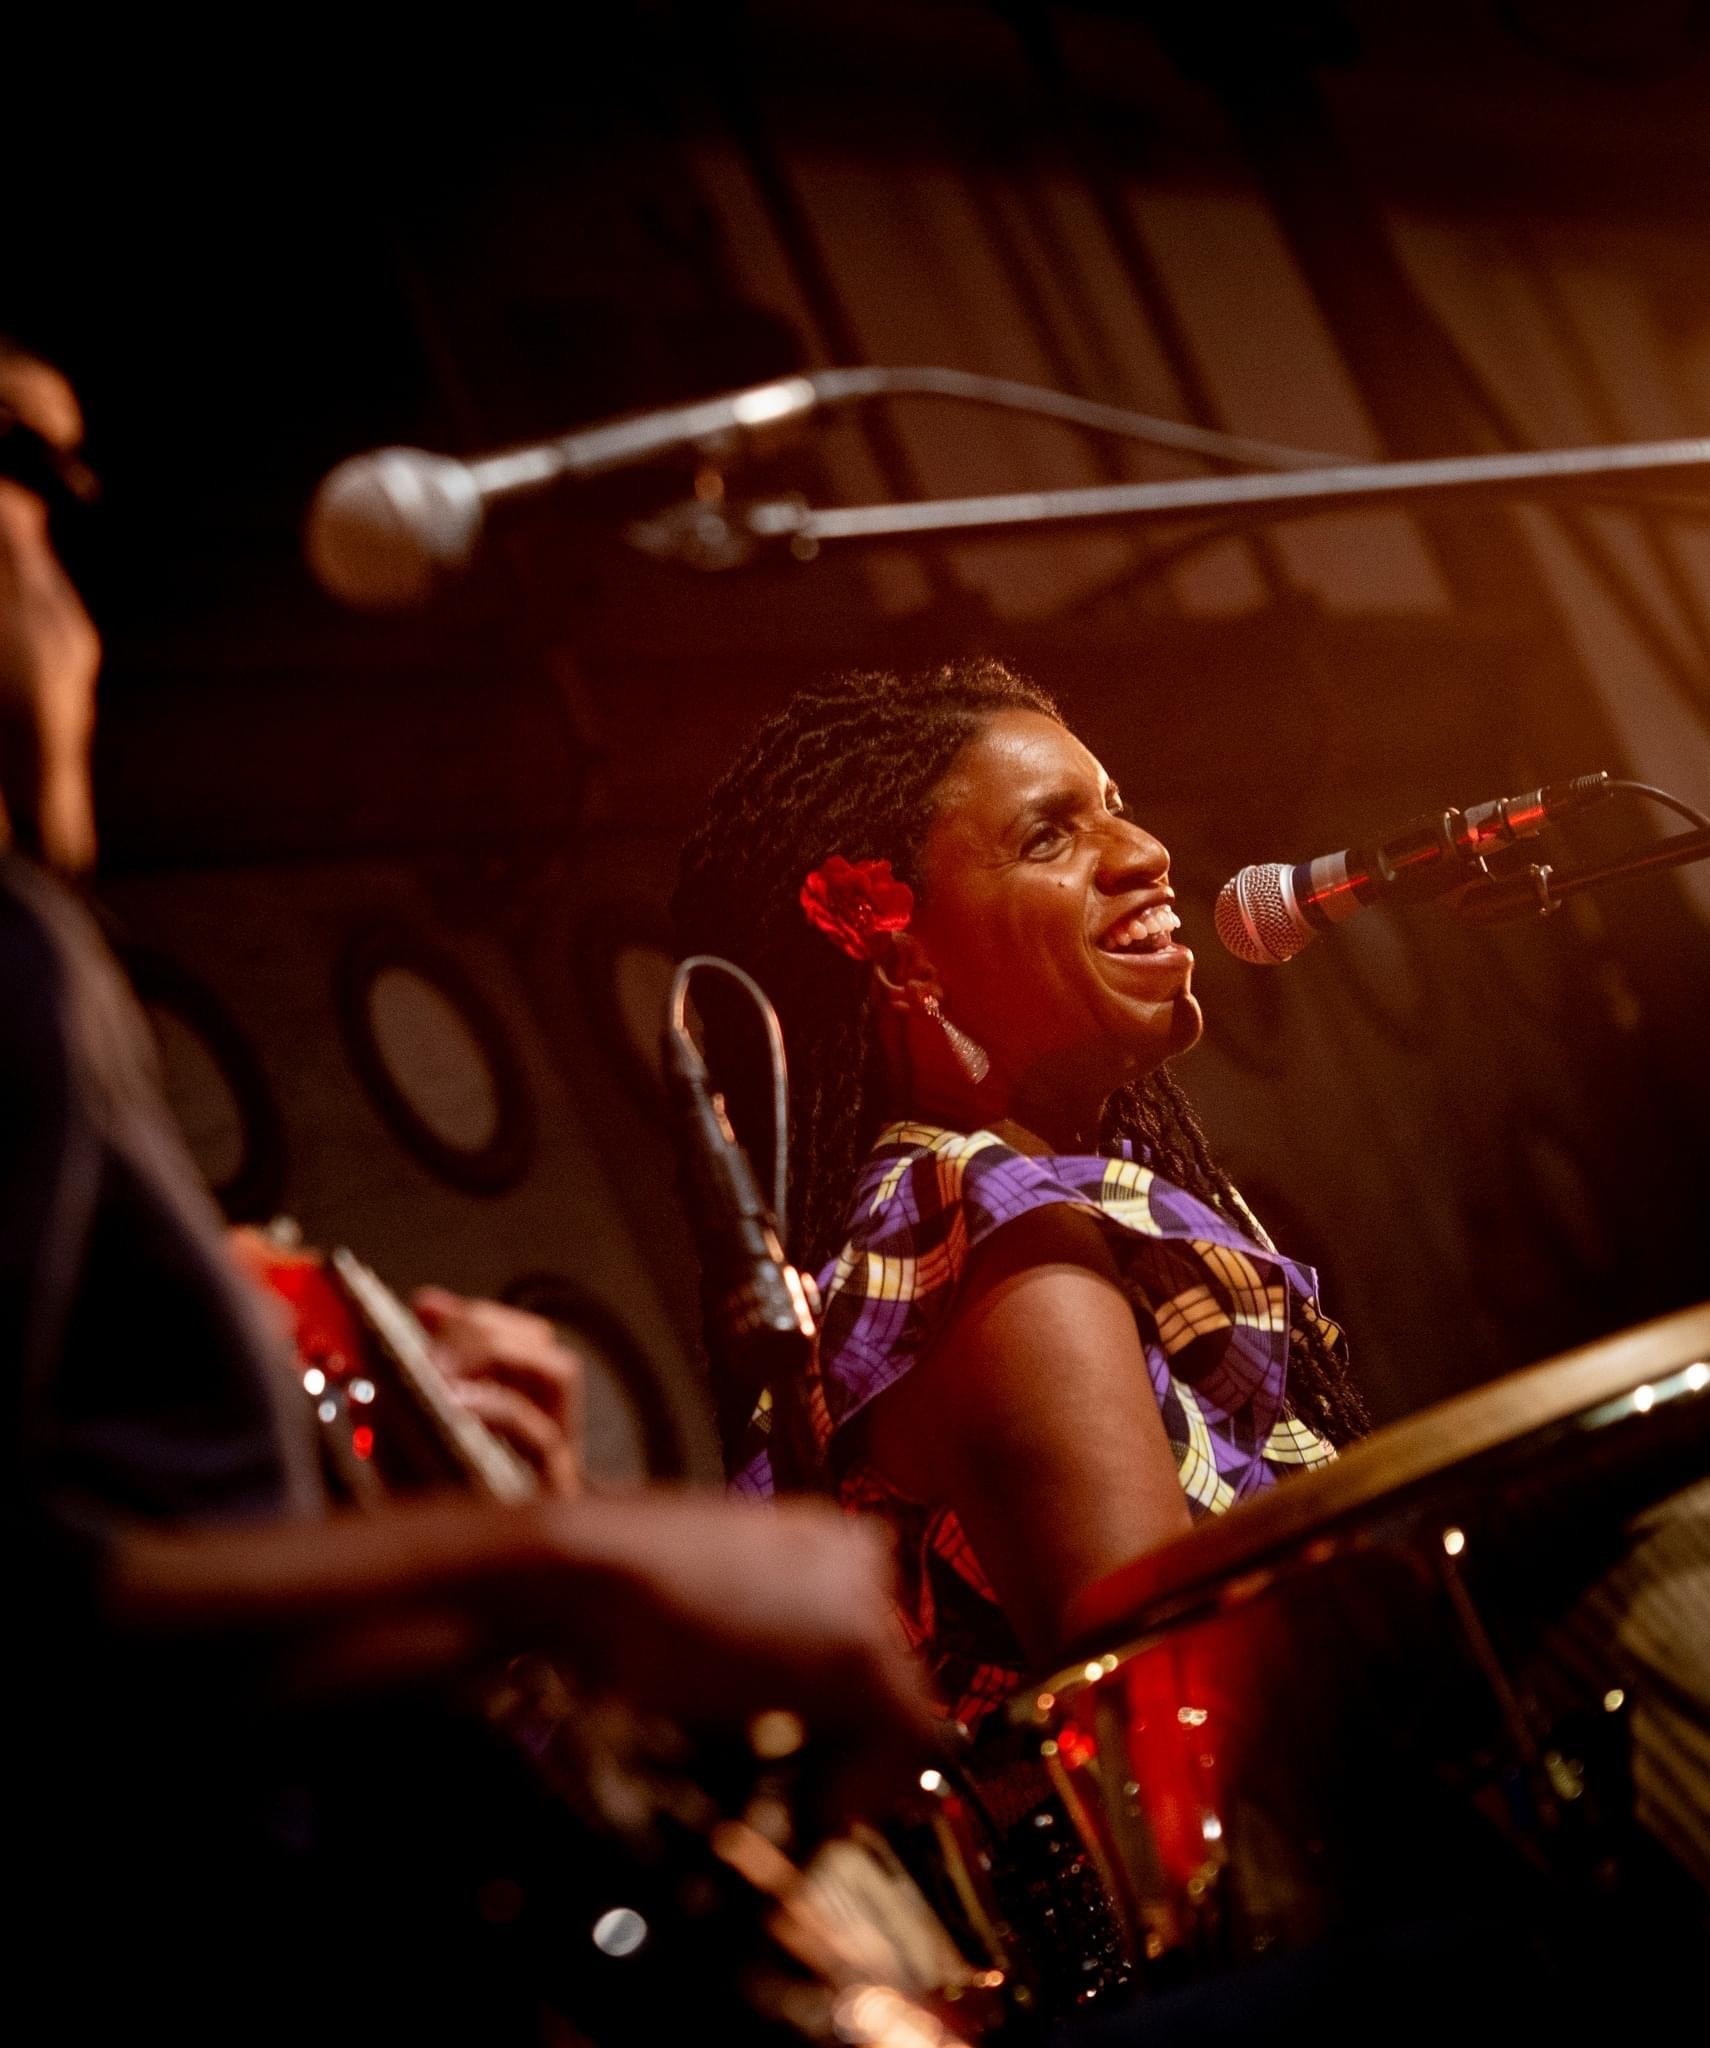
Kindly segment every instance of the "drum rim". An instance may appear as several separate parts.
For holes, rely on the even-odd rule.
[[[1106,1652],[1114,1639],[1140,1637],[1165,1620],[1158,1610],[1262,1567],[1381,1505],[1396,1506],[1434,1480],[1569,1424],[1595,1429],[1657,1407],[1710,1398],[1710,1369],[1699,1380],[1693,1368],[1710,1366],[1710,1302],[1704,1302],[1531,1365],[1383,1428],[1329,1464],[1269,1489],[1094,1583],[1072,1605],[1062,1679],[1043,1681],[1047,1691],[1090,1680],[1089,1655]]]

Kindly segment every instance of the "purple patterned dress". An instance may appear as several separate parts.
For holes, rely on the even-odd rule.
[[[1314,1272],[1251,1237],[1122,1148],[1117,1155],[1022,1154],[988,1131],[966,1133],[902,1122],[884,1130],[857,1183],[845,1249],[820,1278],[824,1307],[808,1403],[817,1438],[846,1509],[880,1516],[894,1531],[903,1586],[902,1619],[912,1644],[925,1656],[946,1706],[970,1727],[1021,1683],[1026,1659],[953,1512],[905,1498],[872,1469],[852,1424],[869,1402],[909,1371],[942,1326],[970,1252],[1004,1223],[1047,1204],[1066,1203],[1103,1221],[1138,1324],[1150,1378],[1193,1514],[1222,1512],[1286,1472],[1332,1459],[1332,1445],[1289,1412],[1286,1398],[1291,1329],[1314,1323],[1337,1346],[1341,1332],[1318,1312]],[[765,1497],[774,1490],[764,1400],[733,1484],[738,1491]]]

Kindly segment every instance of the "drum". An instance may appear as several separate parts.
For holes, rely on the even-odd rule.
[[[1092,1588],[1079,1603],[1075,1659],[1010,1704],[1004,1738],[1039,1765],[1120,1930],[1122,1956],[1089,1972],[1081,1996],[1131,1981],[1152,1987],[1413,1924],[1500,1924],[1509,1947],[1586,1921],[1608,1938],[1623,1912],[1703,1938],[1710,1865],[1710,1353],[1710,1305],[1550,1361],[1379,1432],[1335,1463],[1259,1497]]]
[[[523,1653],[402,1724],[418,1750],[404,1750],[383,1709],[373,1738],[393,1759],[378,1783],[429,1804],[436,1817],[434,1883],[448,1900],[465,1899],[493,1980],[544,2000],[542,2040],[584,2043],[738,2038],[757,2047],[826,2042],[844,2048],[961,2048],[992,2033],[1017,2003],[993,1932],[966,1957],[881,1832],[858,1823],[831,1837],[803,1832],[815,1762],[809,1732],[792,1713],[761,1714],[741,1738],[689,1731],[584,1686],[551,1655]],[[532,1497],[534,1472],[454,1397],[421,1324],[379,1278],[343,1248],[325,1254],[303,1248],[293,1226],[233,1233],[232,1256],[289,1311],[293,1354],[283,1361],[316,1413],[329,1490],[346,1505],[379,1507],[393,1497],[451,1483],[512,1504]],[[940,1773],[924,1776],[923,1824],[954,1846],[955,1805]],[[415,1776],[399,1772],[395,1754],[411,1757]]]

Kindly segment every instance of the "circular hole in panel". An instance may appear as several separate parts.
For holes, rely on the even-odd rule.
[[[586,1330],[558,1324],[563,1339],[578,1353],[583,1363],[585,1462],[589,1477],[599,1483],[640,1483],[650,1476],[646,1427],[617,1368]]]
[[[664,1083],[660,1060],[660,1039],[676,963],[668,949],[647,939],[621,940],[612,954],[609,970],[612,999],[633,1056],[662,1087]]]
[[[583,1359],[585,1458],[588,1474],[594,1481],[617,1484],[680,1476],[686,1467],[682,1439],[670,1392],[621,1319],[566,1277],[556,1273],[533,1273],[519,1277],[503,1290],[504,1301],[550,1319],[567,1345]]]
[[[660,1045],[670,983],[676,964],[669,919],[659,905],[636,899],[598,904],[582,916],[571,939],[573,977],[605,1057],[635,1099],[656,1116],[665,1104]]]
[[[145,1010],[160,1050],[164,1091],[192,1154],[211,1188],[227,1184],[241,1172],[248,1143],[241,1104],[212,1050],[188,1022],[169,1009],[156,1003]]]
[[[478,1036],[446,993],[409,966],[389,965],[377,970],[367,989],[368,1018],[376,1047],[396,1090],[437,1139],[456,1150],[476,1153],[491,1145],[499,1129],[498,1085]]]
[[[346,947],[337,972],[338,1007],[347,1053],[372,1102],[399,1141],[422,1163],[451,1185],[471,1193],[500,1194],[523,1178],[532,1162],[537,1127],[530,1088],[506,1027],[496,1010],[455,956],[411,928],[386,923],[358,934]]]
[[[162,1090],[196,1165],[230,1220],[254,1222],[274,1215],[282,1198],[286,1160],[282,1125],[258,1059],[232,1017],[208,987],[166,955],[130,947],[122,957],[158,1049]]]

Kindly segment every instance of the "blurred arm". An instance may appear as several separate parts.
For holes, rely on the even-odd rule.
[[[142,1648],[216,1646],[223,1660],[240,1643],[259,1664],[262,1684],[285,1696],[454,1674],[483,1658],[528,1646],[555,1650],[589,1684],[688,1722],[738,1726],[768,1707],[796,1710],[814,1732],[886,1784],[927,1743],[930,1720],[925,1691],[894,1624],[883,1552],[869,1533],[824,1504],[758,1505],[665,1491],[617,1499],[547,1500],[507,1509],[445,1495],[398,1505],[379,1515],[175,1533],[131,1528],[112,1543],[104,1583],[106,1628],[122,1643]]]

